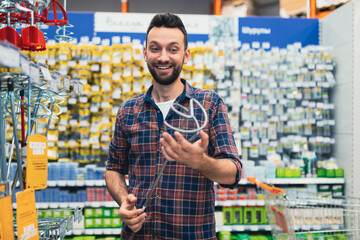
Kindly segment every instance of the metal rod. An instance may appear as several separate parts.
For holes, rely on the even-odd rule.
[[[158,184],[160,177],[161,177],[164,170],[168,162],[168,161],[166,158],[165,160],[162,167],[157,176],[154,183],[153,184],[145,202],[142,208],[144,210],[145,210],[148,204],[148,203],[150,200],[154,191]]]
[[[27,122],[28,120],[27,127],[27,135],[25,139],[25,144],[27,144],[27,138],[31,133],[30,124],[31,126],[31,81],[29,81],[28,86],[28,111]]]
[[[13,123],[13,136],[15,140],[15,147],[17,163],[17,168],[19,173],[20,189],[23,190],[23,186],[22,171],[22,160],[21,151],[19,147],[18,135],[17,130],[17,122],[15,118],[14,105],[14,93],[13,91],[9,91],[10,102],[12,114],[11,115]],[[13,183],[16,184],[16,182]]]
[[[22,138],[22,142],[23,146],[26,144],[25,139],[26,139],[25,130],[25,117],[24,100],[24,92],[23,88],[20,92],[21,100],[21,128]]]
[[[177,114],[185,118],[189,119],[193,119],[196,125],[196,129],[192,130],[185,130],[174,127],[169,124],[165,121],[164,120],[165,127],[168,127],[173,130],[185,133],[195,133],[188,141],[190,142],[194,140],[199,134],[200,130],[201,130],[207,125],[208,121],[208,116],[206,111],[202,105],[195,99],[190,99],[190,109],[187,109],[183,106],[174,102],[171,106],[171,109]],[[150,191],[142,208],[144,210],[145,210],[151,198],[154,191],[157,186],[161,176],[168,162],[166,158],[156,178],[154,183],[153,183]],[[194,102],[200,107],[203,113],[204,117],[204,123],[201,127],[195,116],[194,111]],[[185,112],[189,112],[189,114],[181,113],[183,112],[177,110],[174,106],[174,105],[179,107],[185,111]]]
[[[7,26],[11,26],[11,14],[9,11],[7,14]]]
[[[34,123],[35,123],[35,119],[37,115],[38,110],[40,103],[41,97],[43,90],[39,89],[39,91],[36,102],[34,107],[33,114],[32,112],[31,117],[27,116],[30,118],[30,123],[28,129],[28,134],[26,138],[26,142],[29,135],[30,135],[33,129]],[[28,112],[28,115],[30,115],[30,112]]]
[[[5,129],[5,125],[4,123],[5,119],[3,109],[4,109],[3,102],[2,94],[1,89],[2,91],[1,80],[0,82],[0,151],[0,169],[1,179],[4,183],[7,179],[6,178],[6,163],[5,144],[5,140],[6,142],[5,136],[6,138]]]
[[[53,113],[53,111],[55,103],[53,101],[51,108],[51,113],[49,117],[48,124],[47,122],[45,137],[47,137],[50,124]]]
[[[9,179],[10,173],[12,160],[13,152],[14,151],[15,139],[13,135],[12,141],[9,152],[9,159],[8,163],[7,176],[8,181]],[[16,120],[17,123],[18,121],[18,115],[16,114],[15,116]],[[17,114],[19,107],[19,104],[16,111]],[[20,103],[21,105],[21,102]]]

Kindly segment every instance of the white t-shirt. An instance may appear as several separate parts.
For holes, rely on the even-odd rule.
[[[155,104],[159,107],[159,108],[162,113],[164,121],[169,111],[171,106],[175,100],[175,99],[172,100],[164,102],[159,102]]]

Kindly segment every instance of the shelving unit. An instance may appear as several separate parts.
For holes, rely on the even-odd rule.
[[[234,232],[232,231],[241,232],[250,232],[267,231],[271,231],[271,226],[269,225],[231,225],[227,226],[217,226],[216,229],[217,232],[222,231],[227,231]]]
[[[360,112],[356,105],[360,102],[360,96],[356,93],[360,91],[360,84],[358,80],[360,76],[360,68],[356,67],[360,65],[360,59],[359,55],[360,45],[360,1],[351,1],[320,21],[320,41],[321,45],[330,46],[334,46],[334,59],[336,63],[336,74],[337,86],[335,92],[334,100],[336,112],[335,117],[336,126],[335,133],[336,144],[334,157],[339,160],[340,167],[346,169],[345,178],[276,178],[260,179],[266,184],[279,186],[314,185],[342,185],[347,184],[346,190],[346,194],[352,196],[360,196],[360,189],[356,186],[359,179],[360,163],[357,158],[360,156],[360,148],[358,144],[360,140]],[[101,202],[99,201],[87,202],[40,202],[36,204],[37,209],[79,208],[118,208],[118,205],[113,201],[107,201]],[[74,189],[92,187],[105,187],[105,180],[64,180],[62,181],[47,181],[47,187],[70,188]],[[217,226],[216,231],[254,232],[261,231],[271,231],[271,227],[265,224],[263,225],[231,225]],[[67,230],[67,234],[76,236],[87,235],[119,235],[122,229],[101,228],[103,229],[81,229]],[[232,206],[265,206],[264,200],[227,200],[225,201],[216,201],[214,205],[218,208]],[[70,225],[70,218],[64,218],[58,222],[55,229],[60,230],[63,237],[64,222]],[[241,186],[254,186],[243,178],[239,184]],[[12,206],[15,210],[17,206],[15,202]],[[339,19],[343,19],[344,23],[340,23]],[[314,229],[319,228],[314,225]]]
[[[85,235],[120,235],[121,233],[121,228],[114,229],[108,228],[109,229],[104,228],[102,229],[75,229],[72,231],[70,231],[68,235],[80,236]]]

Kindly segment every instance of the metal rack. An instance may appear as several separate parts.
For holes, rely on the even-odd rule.
[[[60,104],[66,100],[66,96],[70,93],[70,88],[72,85],[74,95],[82,92],[82,84],[78,81],[70,81],[68,77],[62,75],[56,71],[50,71],[47,66],[35,63],[29,60],[18,48],[7,42],[0,42],[0,66],[2,70],[0,74],[0,181],[1,185],[5,185],[0,193],[0,198],[6,197],[14,194],[17,187],[20,191],[24,190],[23,174],[24,176],[23,168],[26,164],[26,154],[24,151],[29,136],[37,132],[37,124],[39,119],[48,119],[43,135],[47,136],[48,131],[50,124],[52,118],[56,118],[61,112]],[[63,239],[68,231],[72,231],[74,222],[80,222],[82,218],[82,208],[64,209],[69,210],[73,213],[68,217],[48,218],[39,219],[38,222],[40,239],[44,240],[53,239]],[[10,168],[12,164],[16,165],[17,170],[14,178],[10,178]],[[11,140],[7,142],[7,129],[10,125],[13,126]],[[18,228],[15,221],[14,226],[15,233]],[[11,162],[14,157],[17,162]]]
[[[42,218],[38,219],[39,233],[40,240],[42,240],[63,239],[66,235],[68,232],[73,230],[73,223],[77,222],[79,223],[81,222],[83,217],[82,214],[82,208],[77,208],[71,209],[67,208],[69,209],[57,209],[56,211],[61,210],[67,210],[72,212],[71,216],[67,217],[49,218]],[[16,222],[14,222],[14,229],[16,232],[17,228]],[[45,211],[45,210],[38,210],[38,212]],[[53,210],[46,210],[47,211],[54,211],[56,210],[51,209]]]

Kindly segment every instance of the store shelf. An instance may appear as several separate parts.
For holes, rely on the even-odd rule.
[[[265,201],[263,200],[228,200],[224,201],[215,201],[215,206],[265,206]]]
[[[295,184],[345,184],[345,178],[272,178],[274,179],[268,178],[270,179],[258,179],[263,182],[267,184],[277,184],[282,185]],[[105,180],[64,180],[52,181],[48,181],[48,187],[83,187],[106,186]],[[239,185],[253,184],[245,179],[241,179]]]
[[[343,178],[275,178],[273,179],[266,179],[265,183],[270,184],[315,184],[343,184],[345,183],[345,179]]]
[[[102,207],[111,208],[115,208],[119,207],[117,203],[114,201],[106,201],[98,202],[100,201],[95,201],[93,202],[68,202],[64,203],[56,202],[44,202],[36,203],[37,210],[38,209],[57,209],[74,208],[78,207],[82,208],[87,207],[95,208]],[[215,206],[221,206],[219,207],[226,206],[265,206],[265,201],[263,200],[227,200],[225,201],[215,201]],[[13,203],[13,208],[16,209],[16,203]]]
[[[47,182],[47,186],[50,187],[80,187],[87,186],[85,187],[100,186],[105,186],[105,180],[103,179],[101,180],[65,180],[49,181]]]
[[[67,234],[68,235],[74,235],[78,236],[85,235],[120,235],[121,231],[121,228],[103,228],[99,229],[74,229]]]
[[[222,231],[237,231],[241,232],[245,231],[249,232],[266,231],[271,231],[271,226],[269,225],[263,224],[265,225],[240,225],[216,226],[216,230],[217,232]]]
[[[44,202],[36,203],[36,208],[39,209],[60,209],[73,208],[80,207],[78,208],[90,207],[95,208],[99,207],[103,207],[114,208],[119,207],[117,203],[114,201],[106,201],[102,202],[67,202],[63,203],[57,202]],[[13,209],[16,209],[16,203],[13,203]]]

